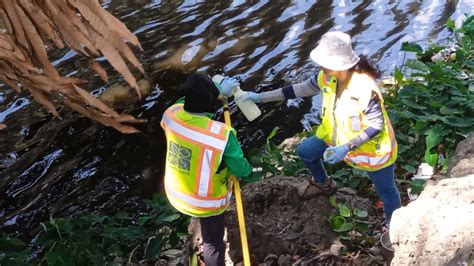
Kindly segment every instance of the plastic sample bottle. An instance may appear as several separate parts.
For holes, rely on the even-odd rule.
[[[329,157],[331,157],[335,152],[331,150],[326,149],[323,154],[323,157],[324,161],[327,161]]]
[[[240,87],[241,86],[237,86],[232,89],[232,94],[237,105],[248,121],[252,121],[254,120],[261,115],[261,111],[260,110],[255,103],[251,100],[243,100],[241,97],[248,93],[246,92],[241,90]],[[214,83],[220,84],[225,77],[221,75],[215,75],[212,79]]]

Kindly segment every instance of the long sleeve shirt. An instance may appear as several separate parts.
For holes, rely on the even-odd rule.
[[[281,101],[294,98],[307,97],[319,94],[322,90],[318,87],[317,78],[318,74],[315,74],[306,81],[271,91],[261,93],[262,102]],[[369,102],[368,106],[364,111],[369,122],[367,128],[356,137],[347,143],[349,146],[354,148],[359,146],[368,141],[382,131],[384,124],[384,119],[378,96],[374,94]]]

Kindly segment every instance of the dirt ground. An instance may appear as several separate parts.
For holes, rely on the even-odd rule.
[[[319,195],[308,197],[303,193],[307,190],[309,177],[273,177],[243,187],[242,192],[249,247],[253,265],[382,265],[386,263],[385,259],[380,255],[380,249],[377,239],[377,228],[380,228],[381,220],[380,211],[375,209],[371,200],[356,196],[356,191],[346,188],[338,190],[336,194],[338,202],[350,202],[351,206],[367,211],[369,215],[368,220],[371,228],[367,240],[355,244],[341,239],[331,229],[328,220],[329,216],[337,210],[330,205],[328,196]],[[241,247],[238,222],[235,205],[231,205],[226,212],[226,219],[228,252],[227,265],[235,265],[242,261]],[[199,250],[200,233],[198,223],[192,223],[190,227],[190,235],[194,238],[193,245],[194,250]]]

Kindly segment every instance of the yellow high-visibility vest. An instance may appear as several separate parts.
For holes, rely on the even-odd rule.
[[[166,164],[164,184],[167,196],[172,206],[182,213],[195,217],[208,217],[223,213],[228,206],[232,195],[232,184],[227,169],[222,170],[218,175],[216,173],[221,162],[228,139],[233,129],[223,123],[211,119],[205,116],[193,114],[185,111],[182,104],[175,104],[166,110],[162,118],[161,125],[166,133],[167,145]]]
[[[375,171],[381,169],[394,163],[397,157],[398,148],[393,129],[383,103],[383,98],[379,89],[374,80],[369,75],[354,72],[347,87],[336,102],[337,79],[333,76],[329,81],[326,75],[320,70],[317,80],[323,94],[321,124],[317,129],[316,136],[330,146],[344,145],[368,128],[368,121],[364,112],[368,105],[373,93],[377,94],[383,115],[384,121],[384,126],[382,131],[367,142],[353,150],[348,152],[344,160],[348,164],[356,168],[369,171]]]

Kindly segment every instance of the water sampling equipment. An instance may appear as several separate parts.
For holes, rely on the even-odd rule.
[[[237,86],[232,89],[232,94],[237,105],[248,121],[252,121],[254,120],[261,115],[261,112],[257,105],[252,101],[247,99],[244,99],[242,96],[246,95],[248,93],[245,91],[241,90],[239,86]],[[220,84],[225,77],[221,75],[216,75],[212,77],[212,81],[215,83]]]

